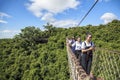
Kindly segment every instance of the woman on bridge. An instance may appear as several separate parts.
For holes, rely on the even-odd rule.
[[[86,40],[83,42],[82,43],[82,49],[81,60],[81,64],[83,68],[86,72],[89,76],[90,74],[91,67],[92,63],[93,51],[95,49],[94,44],[91,40],[92,40],[92,36],[89,32],[86,36]]]
[[[77,60],[78,58],[80,62],[81,52],[81,48],[82,44],[81,39],[82,38],[78,37],[76,42],[75,42],[70,46],[75,47],[75,53]]]
[[[71,47],[73,53],[75,53],[75,46],[71,46],[76,42],[74,37],[74,36],[68,39],[70,40],[68,42]]]

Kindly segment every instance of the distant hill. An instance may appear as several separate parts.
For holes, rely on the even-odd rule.
[[[15,36],[13,39],[0,39],[0,80],[68,80],[70,79],[69,75],[69,71],[68,66],[66,49],[65,45],[66,37],[76,36],[74,37],[81,36],[83,42],[84,41],[86,32],[90,32],[93,36],[93,41],[97,47],[99,47],[114,50],[119,50],[120,48],[120,21],[118,20],[113,20],[112,22],[105,25],[94,26],[90,25],[85,26],[81,27],[72,27],[68,29],[64,28],[57,28],[49,24],[48,24],[44,26],[46,29],[45,31],[41,31],[40,29],[33,26],[26,27],[23,29],[22,29],[20,34]]]

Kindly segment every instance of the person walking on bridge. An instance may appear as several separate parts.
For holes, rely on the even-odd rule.
[[[82,38],[78,37],[76,42],[75,42],[70,46],[75,47],[75,53],[77,60],[78,58],[80,62],[81,52],[81,48],[82,44],[81,39]]]
[[[73,53],[75,53],[75,46],[71,46],[75,43],[75,39],[74,36],[69,39],[69,44],[71,47]]]
[[[92,63],[93,51],[95,48],[94,43],[90,40],[92,40],[92,36],[89,32],[86,36],[86,40],[83,42],[82,43],[82,49],[81,60],[81,64],[83,68],[88,75],[90,75],[91,67]]]

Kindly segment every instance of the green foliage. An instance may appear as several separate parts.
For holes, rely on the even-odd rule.
[[[120,21],[116,20],[112,21],[112,22],[105,25],[94,26],[90,25],[83,27],[75,27],[67,29],[65,28],[58,28],[51,26],[53,25],[48,24],[44,26],[47,29],[44,31],[42,31],[38,28],[33,27],[35,26],[24,27],[26,28],[22,29],[20,34],[15,36],[13,39],[0,39],[0,80],[69,80],[70,78],[69,72],[68,69],[67,54],[65,45],[66,43],[66,37],[71,36],[76,36],[74,37],[81,36],[82,40],[82,42],[85,38],[86,31],[87,32],[91,32],[93,35],[93,41],[95,42],[96,46],[104,48],[119,50],[120,46],[119,42],[120,44]],[[96,73],[99,74],[99,72]]]

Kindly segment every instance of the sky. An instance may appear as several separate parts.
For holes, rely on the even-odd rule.
[[[44,30],[43,24],[44,25],[48,22],[57,27],[67,28],[76,26],[83,17],[94,3],[95,3],[96,0],[0,0],[0,39],[5,38],[13,38],[16,34],[20,33],[21,29],[23,29],[26,27],[30,26],[34,26],[39,28],[42,30]],[[99,1],[85,19],[80,25],[81,26],[85,26],[90,24],[93,25],[108,24],[106,23],[110,22],[115,19],[120,19],[120,5],[119,7],[120,0],[99,0]]]

